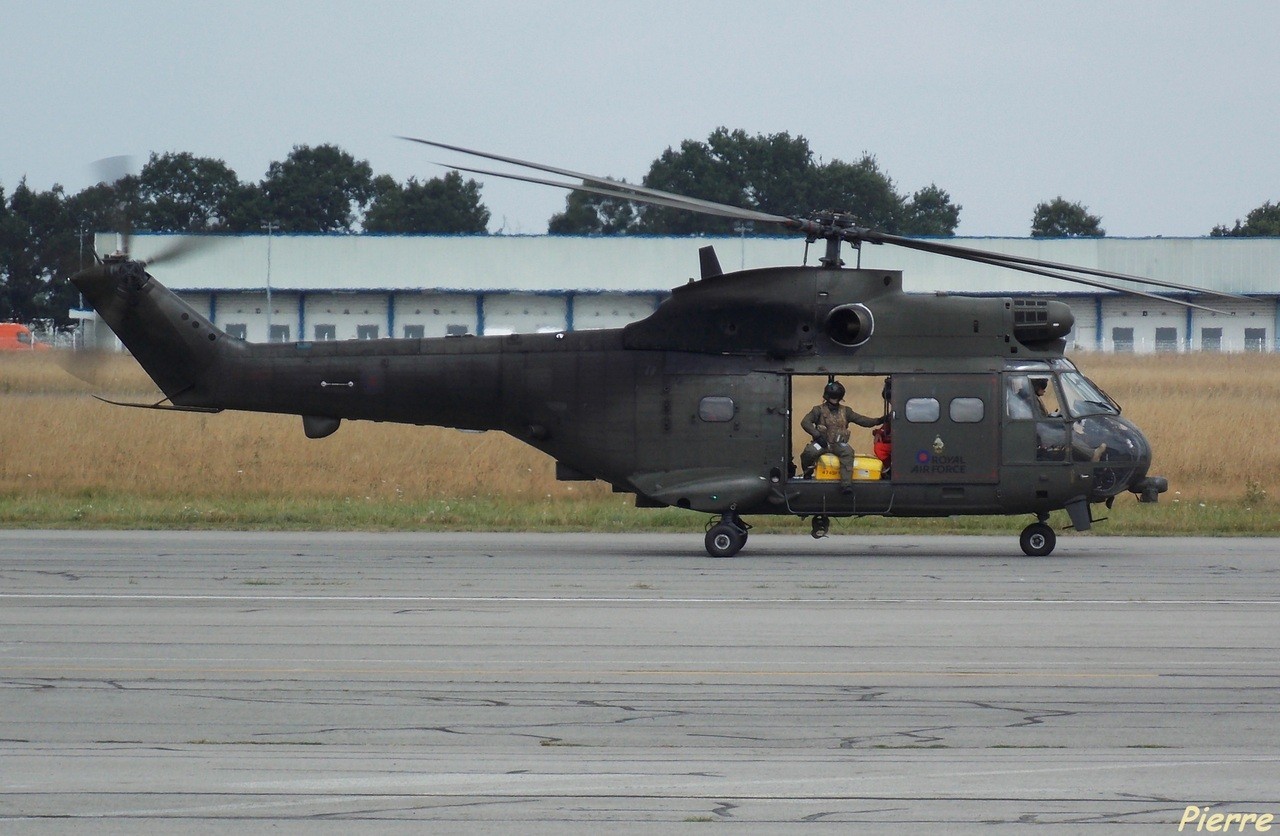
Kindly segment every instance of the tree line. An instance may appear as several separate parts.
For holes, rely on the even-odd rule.
[[[224,161],[181,153],[153,154],[139,172],[101,182],[70,195],[59,185],[41,193],[21,181],[7,197],[0,186],[0,320],[69,325],[66,313],[79,299],[67,278],[93,260],[92,233],[103,231],[143,231],[167,233],[259,232],[268,226],[278,233],[485,233],[491,215],[480,199],[480,185],[454,171],[423,182],[411,177],[403,184],[388,175],[374,175],[371,165],[332,145],[296,146],[284,161],[271,162],[265,177],[257,183],[244,183]]]
[[[491,213],[482,202],[480,184],[454,170],[428,180],[396,181],[336,146],[295,146],[284,160],[271,163],[262,181],[245,182],[221,160],[181,153],[152,154],[141,170],[69,194],[58,184],[44,193],[30,189],[24,179],[7,194],[0,183],[0,319],[65,327],[67,310],[76,304],[77,294],[66,278],[93,259],[91,234],[109,229],[176,233],[257,232],[269,227],[277,233],[390,233],[485,234]],[[765,135],[719,127],[705,141],[687,140],[656,157],[641,182],[643,186],[780,215],[805,215],[814,210],[836,210],[854,215],[860,224],[896,235],[953,236],[962,207],[934,183],[908,194],[901,192],[872,155],[865,153],[854,162],[816,158],[805,137],[781,133]],[[772,233],[734,221],[570,190],[563,211],[548,219],[550,234],[601,235],[648,234],[668,235]],[[1030,233],[1033,237],[1103,236],[1102,220],[1081,204],[1058,197],[1035,206]],[[1215,226],[1210,235],[1280,235],[1280,204],[1266,203],[1232,226]]]

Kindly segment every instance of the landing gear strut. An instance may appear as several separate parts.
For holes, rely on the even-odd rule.
[[[745,545],[750,527],[732,510],[718,518],[714,518],[709,522],[705,538],[705,547],[710,556],[720,558],[732,557]]]
[[[1056,535],[1051,527],[1046,523],[1047,515],[1040,515],[1038,521],[1029,525],[1020,534],[1020,545],[1025,554],[1032,557],[1040,557],[1049,555],[1053,550],[1056,544]]]

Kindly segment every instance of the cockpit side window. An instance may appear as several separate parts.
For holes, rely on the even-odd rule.
[[[1060,380],[1068,414],[1073,417],[1079,417],[1098,414],[1119,414],[1119,407],[1107,394],[1078,372],[1069,372],[1061,375]]]
[[[1060,418],[1063,414],[1060,403],[1057,387],[1052,376],[1031,374],[1030,379],[1033,391],[1038,396],[1038,402],[1044,416],[1052,418]]]
[[[1007,379],[1006,408],[1008,417],[1015,420],[1033,420],[1040,416],[1038,403],[1031,385],[1028,375],[1010,375]]]
[[[1025,420],[1056,419],[1062,417],[1059,394],[1052,375],[1048,373],[1013,374],[1007,377],[1006,392],[1006,413],[1013,420]]]

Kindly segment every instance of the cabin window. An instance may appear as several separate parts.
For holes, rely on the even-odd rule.
[[[224,329],[228,336],[241,340],[245,340],[247,336],[247,328],[246,324],[240,323],[235,324],[227,324]]]
[[[727,422],[733,419],[736,409],[732,398],[725,396],[708,396],[700,399],[698,412],[699,418],[706,422]]]
[[[949,405],[949,415],[951,420],[956,423],[979,423],[984,419],[985,411],[985,405],[981,398],[964,397],[952,399]]]
[[[336,339],[336,326],[331,324],[317,324],[314,328],[314,337],[315,341],[332,341]]]
[[[940,418],[940,403],[934,398],[912,398],[907,401],[905,407],[905,416],[908,422],[915,423],[934,423]]]

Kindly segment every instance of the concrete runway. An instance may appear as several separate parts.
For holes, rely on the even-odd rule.
[[[0,531],[0,831],[61,832],[74,825],[95,832],[227,832],[272,827],[284,832],[349,832],[353,826],[432,832],[650,832],[702,821],[753,824],[753,832],[848,831],[852,826],[953,832],[1000,822],[1047,832],[1097,832],[1108,828],[1171,833],[1188,805],[1280,816],[1280,541],[1261,539],[1150,539],[1067,534],[1051,558],[1023,558],[1015,538],[754,536],[734,560],[706,558],[699,535],[375,534]]]

